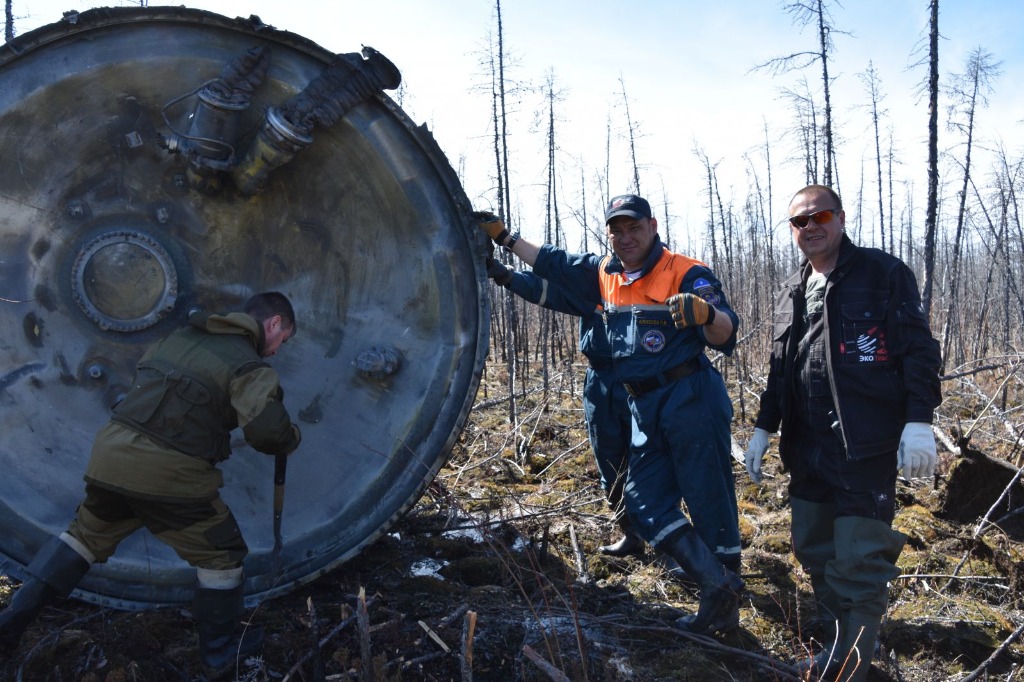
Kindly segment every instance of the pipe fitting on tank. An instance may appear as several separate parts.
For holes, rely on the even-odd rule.
[[[401,74],[392,62],[372,48],[364,46],[361,53],[338,54],[331,64],[301,92],[290,99],[279,108],[268,108],[262,128],[243,159],[231,172],[239,192],[251,196],[263,190],[271,171],[291,161],[299,151],[313,142],[312,133],[315,126],[329,127],[345,115],[354,107],[386,89],[395,89],[401,84]]]
[[[297,153],[312,143],[313,139],[311,135],[305,135],[288,121],[277,108],[271,107],[266,112],[264,123],[241,163],[232,169],[232,177],[238,190],[249,197],[262,191],[266,181],[272,171],[292,160]]]
[[[381,379],[394,374],[398,369],[400,363],[398,353],[393,349],[381,346],[374,346],[359,353],[352,364],[356,367],[361,374],[370,379]]]
[[[190,186],[203,192],[210,193],[220,188],[222,174],[232,168],[237,162],[236,148],[242,114],[248,109],[255,91],[265,78],[270,64],[270,49],[265,47],[254,47],[225,66],[217,78],[206,83],[197,91],[171,101],[163,109],[164,119],[172,133],[161,137],[161,145],[173,153],[181,153],[190,163],[186,173]],[[195,93],[197,102],[190,118],[188,133],[178,133],[167,118],[166,109]]]

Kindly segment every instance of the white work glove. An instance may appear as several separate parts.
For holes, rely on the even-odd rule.
[[[765,429],[755,428],[754,433],[749,442],[745,456],[746,469],[753,482],[760,483],[762,479],[761,466],[763,457],[769,446],[769,434]]]
[[[934,470],[937,457],[935,438],[930,424],[921,422],[908,422],[905,426],[900,439],[897,462],[897,470],[902,469],[904,478],[909,480],[915,478],[930,478],[934,476]]]

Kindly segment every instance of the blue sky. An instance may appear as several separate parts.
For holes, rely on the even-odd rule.
[[[596,176],[603,172],[610,125],[612,166],[609,176],[612,193],[628,190],[632,177],[624,141],[625,115],[621,93],[624,83],[632,118],[641,134],[637,144],[642,191],[661,212],[667,198],[672,224],[690,235],[676,235],[677,243],[698,238],[704,212],[704,168],[693,152],[696,145],[717,165],[723,200],[742,204],[749,186],[747,152],[760,175],[766,173],[758,150],[765,142],[765,125],[772,144],[774,186],[773,219],[784,218],[789,195],[804,183],[798,164],[787,161],[794,148],[786,133],[793,127],[792,111],[780,91],[797,87],[802,76],[817,88],[821,67],[780,75],[752,68],[775,57],[817,48],[813,29],[796,26],[782,3],[771,0],[696,1],[505,0],[502,8],[507,49],[512,59],[507,76],[523,86],[541,87],[551,75],[560,93],[558,130],[561,191],[567,205],[578,205],[581,184],[588,184],[588,212],[600,209]],[[351,52],[370,44],[399,65],[406,84],[401,106],[417,123],[425,121],[463,179],[467,195],[481,207],[493,202],[490,100],[482,91],[489,79],[480,63],[494,25],[494,3],[488,0],[373,0],[323,2],[315,0],[187,0],[177,3],[234,16],[259,15],[265,23],[306,36],[334,52]],[[835,35],[833,103],[840,139],[840,179],[848,207],[860,183],[861,166],[875,162],[865,90],[858,76],[872,61],[881,78],[887,126],[891,125],[902,168],[896,172],[913,187],[915,207],[924,207],[927,110],[917,91],[927,72],[909,66],[926,56],[928,0],[846,0],[841,7],[832,1],[833,25],[851,35]],[[940,1],[941,77],[963,69],[967,54],[980,45],[1003,63],[989,106],[978,114],[978,142],[989,147],[1002,143],[1014,159],[1024,151],[1024,98],[1016,84],[1024,81],[1024,58],[1018,33],[1024,25],[1024,3],[1001,0]],[[540,236],[547,173],[542,94],[525,89],[513,104],[511,165],[517,215],[525,236]],[[60,18],[61,10],[94,6],[69,0],[13,0],[18,34]],[[952,148],[959,140],[945,128],[945,100],[940,102],[940,148]],[[975,160],[983,171],[988,161],[981,152]]]

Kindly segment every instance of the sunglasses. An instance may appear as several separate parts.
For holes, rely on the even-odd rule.
[[[831,221],[834,215],[838,211],[832,210],[824,210],[810,214],[791,216],[788,221],[796,228],[801,229],[806,228],[811,219],[818,225],[823,225]]]

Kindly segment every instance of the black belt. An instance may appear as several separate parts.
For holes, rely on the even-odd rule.
[[[588,363],[590,368],[599,371],[604,371],[614,369],[614,363],[609,359],[604,359],[588,358]]]
[[[656,376],[634,382],[624,383],[627,393],[634,398],[639,397],[656,389],[693,374],[701,369],[700,357],[697,356]]]

